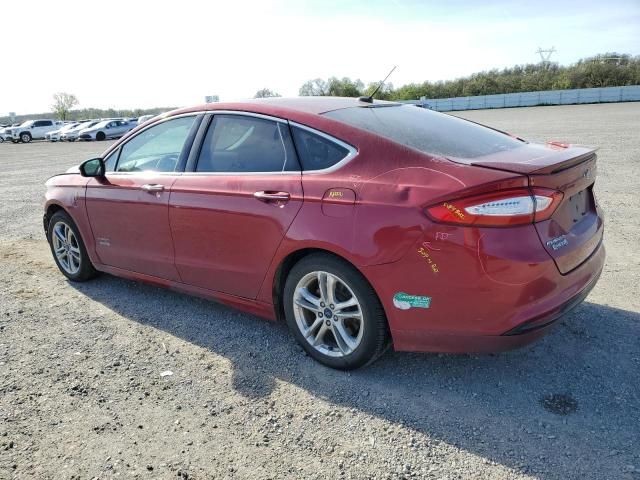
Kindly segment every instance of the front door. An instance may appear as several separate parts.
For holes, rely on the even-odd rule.
[[[247,298],[256,298],[272,258],[301,206],[303,199],[300,170],[287,123],[279,120],[236,114],[221,114],[214,116],[209,126],[196,162],[173,184],[169,207],[169,215],[176,256],[176,265],[183,282],[196,286]]]
[[[122,145],[116,152],[107,159],[107,173],[104,179],[93,179],[87,184],[86,199],[87,211],[95,241],[96,252],[101,262],[106,265],[165,279],[179,281],[179,276],[174,264],[173,244],[168,219],[168,204],[172,186],[184,169],[184,161],[188,153],[190,132],[194,129],[195,116],[187,116],[163,121],[142,131]]]

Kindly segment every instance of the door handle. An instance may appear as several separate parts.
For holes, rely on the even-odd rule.
[[[290,194],[287,192],[263,191],[258,191],[254,193],[254,197],[260,201],[269,202],[287,202],[290,198]]]
[[[142,190],[152,193],[161,192],[165,189],[164,185],[158,184],[146,184],[141,187]]]

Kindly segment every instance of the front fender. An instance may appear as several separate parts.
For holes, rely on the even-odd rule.
[[[90,179],[83,177],[77,174],[63,174],[49,178],[46,183],[45,201],[44,205],[45,225],[48,223],[48,219],[55,210],[62,209],[70,216],[78,228],[88,254],[93,264],[99,263],[95,248],[94,237],[90,225],[87,213],[85,200],[86,186]]]

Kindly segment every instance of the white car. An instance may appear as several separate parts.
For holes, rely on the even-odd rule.
[[[100,120],[91,120],[79,124],[72,128],[60,134],[60,141],[71,141],[71,142],[75,141],[78,137],[79,132],[82,130],[93,126],[102,121]]]
[[[62,139],[62,134],[63,134],[79,125],[79,122],[66,123],[62,128],[49,132],[45,135],[45,139],[52,142],[55,142]]]
[[[91,127],[81,130],[78,135],[79,140],[101,140],[117,138],[121,137],[136,126],[136,124],[123,119],[112,119],[110,120],[105,120],[96,124]]]
[[[17,127],[12,127],[10,132],[11,136],[11,140],[15,143],[19,142],[28,143],[35,139],[44,139],[46,134],[51,131],[61,128],[63,122],[50,119],[40,119],[36,120],[27,120]]]
[[[3,126],[0,130],[0,143],[2,143],[6,140],[11,140],[11,129],[12,127],[16,127],[20,124],[13,124],[15,125],[11,125]]]
[[[139,125],[156,116],[157,115],[141,115],[137,120],[137,124]]]

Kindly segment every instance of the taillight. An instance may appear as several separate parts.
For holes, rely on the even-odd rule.
[[[427,208],[426,212],[428,216],[437,222],[479,226],[508,226],[525,224],[548,219],[553,213],[562,199],[563,194],[557,191],[541,188],[533,188],[532,190],[521,188],[487,193],[443,202]]]

